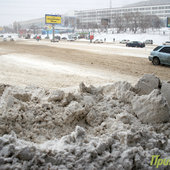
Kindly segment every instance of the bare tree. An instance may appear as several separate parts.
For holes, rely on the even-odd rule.
[[[64,26],[68,27],[69,25],[69,20],[66,16],[64,19]]]
[[[124,20],[122,16],[118,14],[116,14],[112,16],[113,25],[116,29],[117,27],[117,33],[119,33],[123,30],[124,26]]]
[[[28,28],[31,29],[33,32],[33,34],[38,34],[39,32],[38,31],[38,27],[36,25],[32,25]]]
[[[7,26],[4,26],[3,29],[4,33],[12,33],[13,31],[13,29]]]
[[[19,31],[20,29],[21,31],[21,26],[18,22],[14,22],[13,25],[13,27],[14,33],[18,33]]]
[[[125,13],[122,15],[124,22],[123,21],[124,25],[124,30],[126,33],[127,29],[131,28],[130,27],[131,17],[131,14],[129,13]]]
[[[130,16],[130,24],[129,22],[130,26],[130,29],[134,34],[138,31],[139,27],[140,20],[141,16],[141,13],[137,12],[134,12],[129,14]]]
[[[144,15],[140,15],[139,22],[139,28],[141,31],[141,32],[145,33],[146,32],[146,28],[147,30],[150,26],[150,21],[149,17]]]
[[[159,17],[155,15],[151,15],[150,20],[151,18],[151,23],[150,21],[151,25],[152,28],[156,28],[157,29],[162,27],[163,25],[163,23]]]

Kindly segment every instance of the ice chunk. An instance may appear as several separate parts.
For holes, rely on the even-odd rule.
[[[157,123],[168,122],[170,119],[170,109],[166,100],[161,94],[159,90],[154,90],[148,95],[136,96],[132,101],[132,103],[133,109],[138,118],[144,123]]]
[[[143,95],[148,94],[154,90],[155,89],[159,89],[161,87],[161,83],[159,78],[154,75],[150,74],[145,74],[137,83],[135,86],[135,90],[139,95]]]

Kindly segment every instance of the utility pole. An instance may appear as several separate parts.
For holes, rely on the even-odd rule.
[[[55,42],[55,26],[56,25],[52,24],[53,32],[53,42]]]
[[[112,0],[110,0],[110,8],[112,8]]]

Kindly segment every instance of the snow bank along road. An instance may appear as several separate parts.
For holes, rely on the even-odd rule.
[[[141,76],[146,73],[154,73],[164,80],[170,80],[170,68],[165,66],[158,66],[156,67],[151,64],[146,57],[148,56],[150,52],[154,47],[150,46],[143,49],[137,48],[127,48],[121,45],[103,44],[92,44],[77,42],[67,42],[51,43],[47,41],[42,41],[38,42],[30,40],[25,41],[9,42],[0,42],[0,75],[1,83],[6,83],[14,85],[33,85],[50,88],[56,88],[78,86],[79,83],[83,81],[87,84],[102,84],[120,80],[126,80],[133,83]],[[145,58],[141,58],[142,55]]]
[[[112,84],[98,87],[90,86],[81,83],[76,92],[65,92],[61,90],[46,90],[42,88],[32,87],[21,88],[0,83],[0,164],[0,169],[5,170],[13,169],[22,170],[29,170],[33,169],[38,170],[97,170],[169,170],[170,166],[168,162],[169,161],[170,147],[170,83],[165,82],[152,75],[145,75],[133,86],[125,81],[113,83]],[[155,156],[160,159],[152,161]]]
[[[72,170],[81,169],[96,170],[100,169],[107,170],[153,170],[157,167],[162,170],[168,170],[170,165],[163,163],[163,160],[169,160],[170,150],[170,83],[162,80],[151,74],[146,74],[137,82],[132,85],[126,81],[112,82],[114,80],[126,80],[133,82],[140,76],[145,73],[154,73],[165,80],[169,80],[170,76],[169,67],[161,66],[155,67],[145,58],[136,57],[114,54],[105,52],[106,48],[100,46],[102,53],[80,49],[72,49],[79,45],[71,43],[55,44],[47,46],[48,42],[41,42],[37,45],[25,42],[10,42],[0,43],[0,149],[0,169],[6,170],[11,169],[25,170],[30,169],[50,170],[55,169]],[[72,92],[59,89],[51,89],[49,88],[67,87],[74,86],[81,81],[98,84],[111,82],[109,84],[96,87],[91,85],[87,87],[84,83],[80,83],[79,88]],[[142,49],[134,49],[134,55],[138,52],[143,55]],[[31,86],[23,87],[19,87],[20,85],[39,85],[40,87]],[[153,163],[153,155],[157,155],[158,160]],[[58,49],[57,45],[63,47]],[[88,49],[88,45],[83,47]],[[18,86],[6,85],[10,84]],[[41,88],[45,87],[49,89]]]

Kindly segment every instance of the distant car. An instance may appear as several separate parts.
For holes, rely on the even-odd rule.
[[[65,37],[60,38],[63,40],[67,40],[67,38]]]
[[[145,43],[143,43],[139,41],[133,41],[126,43],[126,46],[129,47],[141,47],[141,48],[145,47]]]
[[[10,41],[14,41],[14,37],[13,39],[11,36]]]
[[[67,39],[67,41],[75,41],[75,39],[74,38],[71,38]]]
[[[55,40],[56,39],[60,40],[62,38],[59,36],[55,36]]]
[[[151,62],[155,65],[163,64],[168,65],[170,65],[170,45],[161,45],[163,46],[158,46],[151,52],[149,58],[148,56],[149,61],[153,61]]]
[[[124,40],[120,41],[121,44],[125,44],[129,42],[130,41],[126,39],[122,39]]]
[[[153,44],[153,40],[145,40],[144,43],[147,44]]]
[[[55,38],[50,40],[52,41],[50,42],[59,42],[59,39]]]
[[[103,43],[103,40],[101,39],[96,39],[92,42],[95,43]]]
[[[71,37],[75,40],[77,40],[77,36],[75,36]]]
[[[29,34],[27,34],[25,38],[26,39],[30,39],[31,35]]]
[[[167,42],[163,43],[163,45],[170,45],[170,41],[165,41]]]
[[[7,41],[7,37],[6,39],[4,36],[3,41]]]

